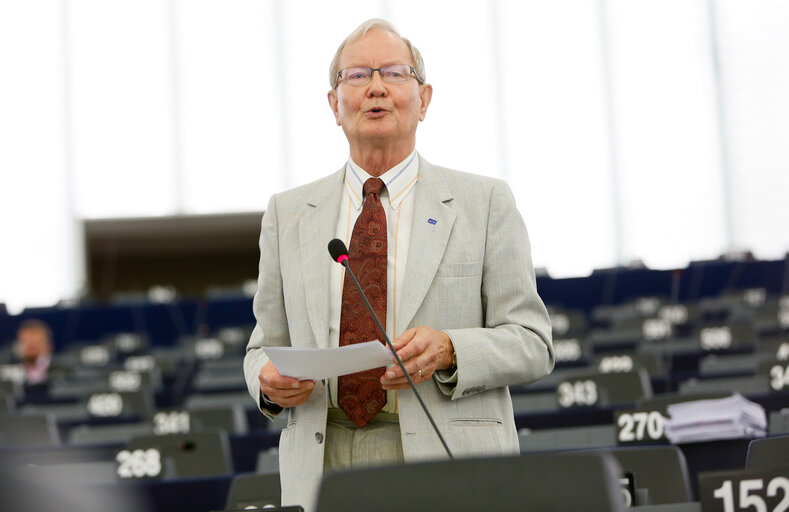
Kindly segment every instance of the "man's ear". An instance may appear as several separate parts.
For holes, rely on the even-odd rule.
[[[336,123],[339,127],[341,125],[339,113],[338,108],[338,101],[336,88],[328,92],[327,97],[330,106],[333,112],[335,117]]]
[[[420,85],[420,90],[419,94],[421,99],[421,104],[419,114],[419,120],[423,121],[425,118],[427,110],[432,98],[432,85],[428,84]]]

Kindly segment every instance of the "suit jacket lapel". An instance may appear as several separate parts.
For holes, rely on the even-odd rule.
[[[327,348],[329,343],[329,288],[332,262],[327,249],[328,242],[334,238],[341,200],[344,175],[344,168],[321,183],[321,187],[307,201],[308,212],[300,219],[299,234],[299,253],[302,258],[302,268],[304,272],[305,293],[308,317],[318,348]]]
[[[398,325],[408,328],[425,297],[443,257],[456,216],[450,205],[453,198],[439,170],[430,164],[420,156],[419,178],[414,190],[415,202],[408,256],[403,286],[403,292],[398,315]]]

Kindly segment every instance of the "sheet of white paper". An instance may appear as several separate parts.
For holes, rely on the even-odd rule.
[[[392,352],[378,340],[341,347],[325,349],[317,349],[282,347],[267,347],[263,349],[281,375],[297,378],[301,380],[317,380],[339,376],[378,367],[391,365],[393,361]]]

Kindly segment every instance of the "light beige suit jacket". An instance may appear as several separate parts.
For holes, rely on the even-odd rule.
[[[458,364],[457,383],[452,387],[438,384],[435,379],[419,384],[419,390],[455,456],[518,453],[518,442],[508,385],[533,382],[551,372],[554,363],[549,316],[536,290],[527,232],[510,190],[503,181],[432,166],[420,156],[411,239],[397,324],[408,328],[423,325],[449,332],[456,351]],[[261,400],[258,373],[268,359],[261,347],[278,346],[324,348],[329,346],[329,284],[332,261],[327,251],[328,240],[334,239],[345,169],[307,185],[272,196],[262,222],[258,288],[253,307],[257,323],[248,346],[244,366],[249,391],[265,415],[272,417],[283,411]],[[319,381],[306,404],[288,410],[289,418],[280,440],[280,468],[283,504],[301,504],[309,511],[314,502],[322,473],[327,411],[327,388]],[[411,389],[397,394],[405,461],[447,457]]]

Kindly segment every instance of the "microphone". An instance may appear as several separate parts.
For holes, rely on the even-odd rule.
[[[328,250],[333,260],[339,263],[344,265],[344,261],[348,259],[348,252],[344,242],[340,239],[335,238],[329,242],[328,246]]]
[[[384,337],[386,343],[396,360],[424,411],[450,459],[455,460],[444,438],[440,432],[434,420],[427,407],[416,388],[401,359],[393,347],[384,327],[382,326],[369,301],[361,287],[349,264],[348,250],[342,240],[335,238],[329,242],[328,249],[332,259],[344,266],[346,270],[350,275],[354,284],[361,296],[377,327]]]

